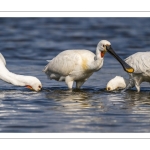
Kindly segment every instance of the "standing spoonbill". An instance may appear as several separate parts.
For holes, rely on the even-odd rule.
[[[36,77],[30,76],[19,75],[11,72],[6,68],[6,61],[2,54],[0,52],[0,79],[8,83],[18,86],[25,86],[30,89],[36,91],[40,91],[42,87],[42,85],[40,81]]]
[[[137,92],[140,92],[140,84],[143,82],[150,82],[150,52],[138,52],[134,54],[125,59],[125,62],[130,65],[130,66],[134,68],[134,73],[129,73],[129,79],[124,79],[123,77],[117,76],[109,81],[107,84],[106,88],[108,91],[112,91],[118,89],[118,88],[126,90],[131,88],[135,86],[137,90]]]
[[[113,50],[109,41],[105,40],[101,40],[98,44],[96,50],[96,54],[88,50],[66,50],[60,53],[55,57],[51,60],[49,62],[45,67],[45,69],[43,70],[46,74],[48,78],[53,79],[59,81],[65,81],[69,89],[72,89],[73,83],[75,80],[76,84],[76,88],[78,88],[79,89],[90,76],[95,72],[99,70],[100,70],[103,65],[104,56],[106,52],[107,51],[113,55],[121,64],[123,66],[124,70],[128,72],[132,72],[134,71],[132,67],[131,67],[122,60]]]

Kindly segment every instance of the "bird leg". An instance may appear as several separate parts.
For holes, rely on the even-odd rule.
[[[138,94],[140,91],[140,86],[136,84],[135,85],[135,86],[137,90]]]
[[[65,79],[65,83],[66,83],[69,89],[72,89],[73,83],[73,81],[71,77],[69,76],[68,75]]]
[[[140,91],[140,84],[142,83],[142,79],[141,75],[136,75],[134,78],[135,83],[135,87],[136,87],[138,94]]]
[[[126,87],[126,88],[121,91],[123,92],[127,91],[126,90],[131,88],[134,87],[135,83],[133,79],[130,78]]]
[[[80,89],[80,87],[84,84],[85,80],[81,81],[76,81],[76,88],[79,89]]]
[[[140,84],[141,82],[140,78],[135,78],[135,86],[137,90],[138,94],[140,91]]]

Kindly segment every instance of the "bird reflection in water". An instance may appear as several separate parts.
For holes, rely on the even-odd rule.
[[[133,105],[137,105],[135,106],[139,105],[138,106],[142,105],[140,106],[145,105],[149,105],[150,107],[150,92],[148,91],[144,91],[146,90],[142,91],[140,92],[142,93],[138,93],[135,91],[128,91],[127,93],[123,93],[125,94],[124,97],[125,101],[129,101],[133,103],[135,104]]]
[[[71,108],[73,111],[73,109],[76,110],[82,108],[88,108],[99,107],[101,109],[103,108],[103,104],[101,103],[101,99],[98,95],[98,94],[94,95],[92,89],[91,92],[88,88],[88,90],[83,90],[75,89],[71,91],[69,90],[63,90],[57,89],[59,90],[54,89],[56,90],[52,90],[51,92],[47,92],[46,94],[46,98],[49,99],[54,100],[58,102],[58,101],[65,107]],[[99,94],[100,92],[101,92],[100,90]],[[94,99],[96,100],[93,100]]]
[[[150,114],[150,93],[147,89],[147,92],[145,89],[143,90],[139,93],[138,93],[134,90],[130,90],[126,92],[123,93],[119,91],[115,92],[110,92],[112,93],[108,95],[107,99],[112,102],[112,104],[117,106],[118,108],[122,110],[125,109],[123,110],[128,110],[128,112],[132,114],[132,113],[136,113],[141,114],[145,113],[147,114],[148,110]]]

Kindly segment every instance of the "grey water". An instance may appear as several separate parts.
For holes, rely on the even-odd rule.
[[[105,89],[106,85],[109,80],[117,75],[128,78],[128,74],[124,71],[119,63],[108,53],[105,55],[103,67],[99,71],[94,73],[85,83],[80,90],[73,89],[72,91],[68,90],[64,82],[59,82],[52,80],[48,80],[46,76],[42,70],[47,63],[46,60],[50,60],[63,50],[70,49],[87,49],[93,51],[94,53],[98,42],[103,39],[109,40],[111,43],[113,48],[120,57],[124,59],[130,55],[139,51],[150,51],[150,18],[112,18],[106,17],[98,18],[65,18],[61,17],[43,18],[36,18],[0,18],[0,51],[4,56],[6,60],[8,69],[12,72],[19,74],[35,76],[40,79],[43,85],[43,90],[39,92],[30,91],[24,87],[19,87],[3,82],[5,81],[0,80],[0,132],[7,133],[16,133],[20,132],[25,133],[105,133],[137,133],[150,132],[150,85],[147,83],[142,83],[141,88],[141,92],[137,93],[135,88],[123,93],[121,91],[107,92]]]

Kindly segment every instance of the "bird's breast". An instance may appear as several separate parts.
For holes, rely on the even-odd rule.
[[[82,58],[82,67],[84,71],[88,70],[88,63],[87,65],[88,61],[85,57],[83,60]]]
[[[103,59],[100,59],[96,61],[95,70],[97,71],[101,69],[103,65]]]

